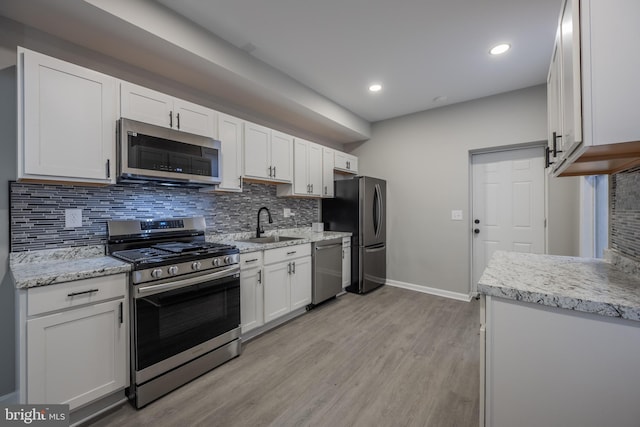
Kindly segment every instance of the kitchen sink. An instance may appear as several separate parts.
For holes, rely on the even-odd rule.
[[[300,237],[289,237],[285,236],[271,235],[273,236],[268,236],[256,238],[242,239],[236,240],[240,242],[255,243],[272,243],[304,239]]]

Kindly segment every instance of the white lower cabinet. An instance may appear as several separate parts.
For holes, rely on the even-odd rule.
[[[26,378],[21,378],[21,384],[26,385],[26,403],[68,404],[71,411],[124,388],[128,385],[128,357],[127,280],[125,274],[120,274],[26,290],[26,303],[23,307],[27,313],[25,330],[26,334]]]
[[[291,264],[286,262],[265,266],[265,294],[264,303],[265,323],[274,320],[286,314],[290,311],[290,295],[289,290],[290,286]]]
[[[351,282],[351,237],[344,237],[342,243],[342,285],[343,289],[349,286]]]
[[[311,287],[312,277],[311,244],[303,244],[243,254],[241,256],[241,312],[242,332],[244,333],[270,322],[306,306],[311,303],[312,292]]]
[[[637,426],[640,419],[640,408],[637,397],[640,393],[640,361],[637,356],[640,351],[640,322],[488,296],[482,296],[480,331],[481,353],[480,425],[490,427],[509,427],[570,426],[593,427],[607,426],[628,427]]]
[[[264,303],[262,251],[240,254],[240,271],[241,293],[241,322],[242,334],[264,325]]]

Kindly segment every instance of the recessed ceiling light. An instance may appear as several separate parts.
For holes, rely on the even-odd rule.
[[[369,91],[374,92],[378,92],[382,89],[382,85],[377,83],[369,86]]]
[[[447,100],[447,96],[441,95],[442,96],[437,96],[432,99],[432,101],[437,103],[438,102],[443,102]]]
[[[511,48],[511,44],[500,44],[495,46],[488,52],[492,55],[498,55],[502,54],[506,52]]]

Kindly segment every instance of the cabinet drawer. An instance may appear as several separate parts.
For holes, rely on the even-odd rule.
[[[258,267],[262,265],[263,261],[263,251],[258,251],[254,252],[240,254],[240,268],[241,270]]]
[[[120,275],[104,276],[81,280],[54,285],[38,287],[28,289],[27,298],[27,315],[30,316],[63,309],[90,303],[94,303],[113,298],[125,296],[127,282],[125,273]]]
[[[274,249],[264,251],[264,264],[268,264],[285,261],[289,259],[293,259],[305,256],[311,256],[311,244],[303,244],[301,245],[295,245]]]

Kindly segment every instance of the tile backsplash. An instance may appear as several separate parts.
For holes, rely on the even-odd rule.
[[[627,171],[612,175],[610,183],[610,236],[609,247],[628,257],[640,262],[640,166]]]
[[[255,231],[258,208],[266,205],[272,214],[274,224],[268,224],[265,213],[262,222],[266,230],[277,228],[287,228],[309,226],[319,218],[319,202],[314,199],[277,198],[275,185],[245,183],[243,193],[201,193],[196,189],[173,187],[152,186],[141,184],[122,184],[104,187],[40,184],[28,184],[11,182],[10,186],[11,208],[11,252],[101,244],[105,244],[107,237],[106,221],[112,219],[133,219],[162,218],[203,215],[205,219],[208,233],[229,233]],[[65,209],[82,209],[82,227],[65,229]],[[283,208],[290,208],[295,215],[284,219]]]

